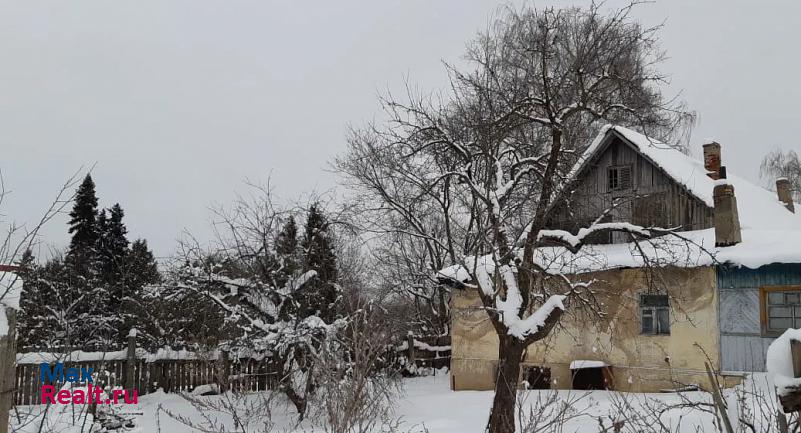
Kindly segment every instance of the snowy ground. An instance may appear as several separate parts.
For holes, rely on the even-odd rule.
[[[600,432],[599,419],[609,428],[612,421],[628,418],[624,431],[643,431],[636,423],[653,426],[661,422],[673,432],[716,431],[714,418],[708,406],[678,407],[667,410],[657,419],[653,417],[668,405],[680,405],[684,403],[707,403],[712,401],[707,393],[693,392],[681,394],[641,394],[592,391],[528,391],[522,393],[524,401],[523,408],[560,417],[561,432]],[[396,405],[395,416],[402,422],[400,432],[422,432],[455,433],[483,431],[492,398],[492,392],[449,391],[449,375],[441,374],[434,377],[405,379],[405,392]],[[141,397],[138,405],[126,405],[121,409],[133,416],[136,426],[130,432],[154,432],[187,433],[196,431],[166,414],[165,410],[197,421],[201,419],[196,409],[180,395],[159,392]],[[324,431],[308,422],[299,426],[295,424],[295,414],[284,403],[273,406],[271,417],[273,432],[309,432]],[[759,424],[762,413],[775,413],[775,406],[770,398],[754,411],[753,401],[747,406],[735,404],[737,392],[729,391],[727,400],[732,401],[732,418],[736,419],[738,410],[748,419]],[[47,424],[60,423],[49,431],[80,432],[80,426],[70,427],[71,411],[62,406],[60,414],[52,408]],[[764,376],[758,376],[752,383],[739,389],[739,395],[748,390],[766,391],[770,389]],[[254,420],[247,431],[259,431],[264,424],[261,420]],[[216,418],[222,423],[231,426],[231,415],[217,414]],[[27,432],[38,431],[38,421],[16,431]],[[544,407],[542,402],[556,395],[557,404]],[[571,410],[565,413],[557,409],[566,402],[570,402]],[[41,406],[19,408],[23,413],[32,410],[41,410]],[[221,396],[201,397],[213,401]],[[628,404],[627,409],[620,409]]]

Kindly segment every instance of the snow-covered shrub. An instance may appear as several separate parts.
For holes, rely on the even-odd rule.
[[[392,337],[386,330],[379,310],[368,305],[363,309],[351,316],[347,326],[337,339],[330,339],[317,351],[318,379],[318,397],[315,402],[315,408],[319,413],[323,431],[331,433],[366,433],[391,430],[398,426],[398,420],[393,418],[392,408],[394,400],[401,391],[400,375],[385,362],[388,347]]]

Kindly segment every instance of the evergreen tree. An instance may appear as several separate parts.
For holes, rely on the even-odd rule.
[[[310,208],[306,224],[304,236],[302,244],[304,255],[304,271],[313,270],[317,271],[318,276],[320,280],[333,282],[337,280],[337,273],[336,258],[332,244],[333,242],[329,234],[329,223],[317,204],[313,204]]]
[[[304,236],[301,244],[303,251],[303,271],[316,271],[317,277],[304,286],[301,304],[301,314],[306,315],[313,314],[330,323],[337,317],[337,305],[339,296],[336,258],[333,247],[333,241],[329,233],[329,224],[326,217],[319,208],[319,204],[313,204],[310,209],[307,218]]]
[[[85,317],[80,313],[88,295],[78,293],[71,281],[71,269],[58,257],[51,260],[42,266],[35,265],[32,254],[22,259],[25,264],[23,271],[24,276],[18,332],[18,343],[20,347],[45,347],[50,348],[83,346],[82,333],[86,332],[84,321]]]
[[[125,265],[123,279],[120,284],[126,291],[118,294],[120,309],[118,313],[122,320],[118,335],[122,342],[132,327],[144,328],[142,325],[137,325],[137,319],[148,316],[148,305],[152,305],[152,300],[145,301],[145,286],[156,284],[161,281],[157,263],[153,254],[149,249],[146,241],[142,239],[136,239],[123,257]]]
[[[108,216],[107,209],[100,209],[97,214],[96,222],[98,237],[97,243],[99,244],[102,243],[102,239],[103,235],[106,231],[108,226]]]
[[[19,266],[19,270],[17,273],[19,277],[23,279],[23,282],[32,275],[35,270],[36,266],[35,258],[30,248],[27,248],[22,255],[16,265]],[[24,286],[23,288],[23,294],[24,292]]]
[[[150,284],[155,284],[160,282],[161,278],[158,270],[158,266],[153,253],[148,247],[147,241],[143,239],[137,239],[131,246],[127,256],[127,270],[126,275],[128,279],[128,285],[140,288]]]
[[[36,266],[33,254],[28,250],[19,262],[23,269],[23,310],[20,322],[20,342],[24,345],[55,345],[66,344],[86,350],[110,349],[121,346],[137,315],[142,312],[142,290],[144,286],[160,281],[156,260],[144,240],[137,240],[130,248],[124,221],[124,212],[119,203],[99,212],[94,180],[88,174],[77,190],[69,221],[70,245],[64,260],[56,258],[41,266]]]
[[[35,257],[30,249],[26,249],[17,264],[20,268],[18,275],[22,279],[23,283],[20,299],[20,309],[17,318],[17,324],[18,346],[25,347],[35,343],[30,342],[32,336],[29,329],[35,326],[37,322],[31,318],[41,316],[45,306],[37,301],[36,285],[34,282],[35,275],[37,271],[36,266]]]
[[[110,339],[114,340],[115,344],[125,340],[118,337],[125,337],[129,328],[125,325],[131,321],[123,300],[129,293],[131,289],[126,283],[124,276],[126,271],[129,241],[126,236],[127,230],[123,222],[124,212],[121,206],[117,203],[109,209],[104,210],[99,213],[97,218],[99,234],[97,246],[98,274],[96,291],[102,291],[101,295],[107,301],[100,312],[105,318],[105,324],[108,329]]]
[[[107,219],[104,213],[99,213],[95,185],[91,175],[87,175],[77,190],[72,211],[70,213],[69,232],[72,236],[69,248],[63,264],[59,261],[49,262],[39,280],[48,290],[57,291],[48,307],[56,309],[64,314],[72,314],[68,319],[81,318],[77,326],[65,331],[68,335],[69,344],[88,350],[108,348],[112,341],[112,335],[116,333],[115,316],[108,314],[107,309],[110,304],[109,288],[103,283],[99,250],[102,231],[107,225]],[[65,305],[51,305],[56,302],[60,302]]]
[[[297,226],[293,217],[290,217],[282,228],[276,239],[275,252],[278,262],[278,269],[275,276],[275,282],[277,287],[282,287],[286,285],[287,281],[295,275],[300,267],[300,261],[298,255],[298,239]]]
[[[98,249],[100,264],[100,272],[104,281],[114,284],[121,282],[126,258],[128,254],[129,244],[127,237],[127,228],[123,222],[124,212],[121,206],[118,203],[108,210],[109,214],[108,219],[104,218],[106,213],[105,209],[100,215],[104,216],[98,220],[103,222],[101,226],[102,230],[100,234]]]
[[[80,276],[87,277],[95,270],[96,248],[100,233],[98,227],[98,212],[97,208],[98,202],[95,191],[95,183],[88,173],[78,189],[75,197],[73,209],[70,213],[69,232],[72,236],[67,256],[69,263]]]

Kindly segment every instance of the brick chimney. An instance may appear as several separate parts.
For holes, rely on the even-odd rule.
[[[715,242],[717,247],[722,247],[734,245],[741,242],[741,230],[738,213],[737,203],[734,191],[734,186],[729,183],[724,178],[716,181],[713,192],[714,208]]]
[[[705,144],[703,146],[704,166],[709,177],[716,180],[721,178],[720,174],[721,162],[721,145],[714,141],[710,140]]]
[[[792,197],[792,192],[791,185],[790,181],[786,178],[778,178],[776,181],[776,186],[778,198],[785,206],[788,210],[794,213],[794,203]]]

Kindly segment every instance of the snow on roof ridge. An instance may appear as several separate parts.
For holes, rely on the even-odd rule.
[[[774,193],[730,173],[725,182],[734,186],[742,230],[743,242],[734,246],[716,247],[714,229],[681,232],[684,238],[692,240],[692,244],[688,249],[683,241],[667,237],[666,242],[678,242],[685,250],[674,259],[666,261],[662,256],[663,265],[685,267],[710,266],[719,263],[728,263],[753,269],[773,263],[801,263],[801,250],[797,246],[801,241],[801,215],[789,212]],[[685,186],[687,190],[713,208],[713,192],[716,181],[708,177],[702,162],[694,159],[678,150],[630,129],[614,125],[605,125],[588,147],[571,170],[568,179],[577,175],[592,158],[611,131],[618,133],[675,180]],[[621,268],[645,266],[639,251],[634,249],[631,243],[602,245],[588,245],[575,255],[561,247],[540,247],[535,259],[548,272],[579,273]],[[462,282],[471,280],[469,260],[465,260],[465,266],[458,264],[440,270],[437,275]],[[649,256],[660,257],[659,250],[645,245]],[[483,261],[492,260],[492,256],[484,256]]]
[[[710,207],[714,207],[713,193],[715,181],[707,176],[707,172],[702,162],[683,153],[676,148],[628,128],[612,124],[604,126],[571,171],[570,176],[576,176],[594,156],[609,135],[610,131],[614,131],[639,150],[641,154],[659,167],[669,176],[687,189],[687,191]],[[739,214],[742,228],[788,229],[801,230],[801,216],[789,212],[777,199],[776,194],[728,171],[728,183],[735,187],[735,194],[738,200]]]

